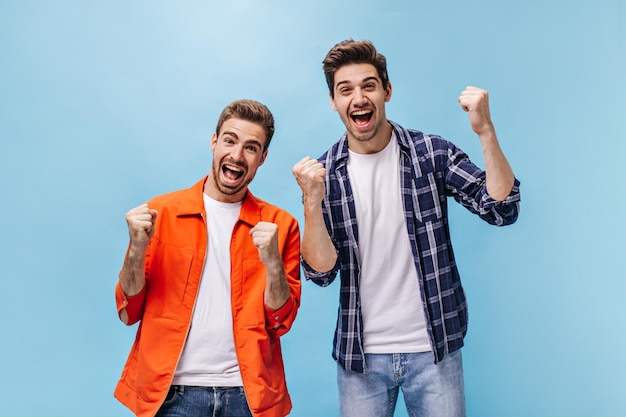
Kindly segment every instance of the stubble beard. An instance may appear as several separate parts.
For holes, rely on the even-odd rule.
[[[239,184],[233,187],[228,186],[220,182],[221,166],[223,164],[213,164],[212,169],[212,175],[214,184],[219,192],[225,195],[231,196],[237,194],[243,190],[247,188],[252,179],[248,179],[243,181]],[[241,166],[241,165],[230,162],[232,164],[237,166]]]
[[[374,125],[372,131],[368,132],[360,132],[352,126],[352,120],[348,115],[348,122],[347,126],[349,126],[348,130],[351,135],[355,139],[360,142],[367,142],[375,138],[379,134],[382,129],[383,125],[386,121],[381,119]]]

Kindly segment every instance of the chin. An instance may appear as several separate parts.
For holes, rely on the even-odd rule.
[[[371,140],[376,136],[375,132],[357,132],[353,130],[353,131],[350,132],[352,137],[361,142],[366,142]]]

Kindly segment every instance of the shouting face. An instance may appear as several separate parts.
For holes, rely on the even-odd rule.
[[[264,129],[258,124],[243,119],[231,118],[224,122],[219,133],[214,133],[211,142],[211,148],[213,152],[213,159],[211,171],[205,185],[204,192],[213,199],[224,202],[237,202],[243,200],[249,184],[255,176],[258,167],[262,165],[267,154],[265,147],[266,141],[266,135]]]
[[[365,63],[356,63],[342,66],[334,74],[334,95],[331,95],[331,107],[338,112],[348,132],[349,146],[355,151],[361,153],[375,152],[383,148],[388,142],[391,132],[390,126],[387,122],[385,111],[385,103],[391,99],[391,84],[387,83],[387,88],[383,88],[382,81],[373,65]]]

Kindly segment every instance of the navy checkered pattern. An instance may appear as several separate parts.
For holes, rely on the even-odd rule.
[[[487,193],[484,172],[472,163],[463,151],[450,142],[438,136],[428,136],[418,131],[406,129],[390,121],[401,149],[400,156],[401,181],[407,229],[423,296],[427,327],[436,363],[446,355],[461,348],[467,329],[467,304],[452,250],[447,215],[447,196],[452,198],[490,224],[501,226],[514,223],[518,217],[520,196],[517,178],[509,196],[502,202],[492,199]],[[324,274],[314,270],[302,259],[304,275],[320,286],[328,286],[341,270],[340,303],[334,341],[333,358],[346,369],[365,372],[363,345],[363,326],[359,292],[359,277],[358,234],[354,199],[347,171],[348,149],[347,134],[318,159],[327,169],[326,192],[323,208],[325,222],[338,253],[338,262],[332,270]]]

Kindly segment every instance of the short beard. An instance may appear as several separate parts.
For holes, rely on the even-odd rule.
[[[354,133],[356,132],[350,132],[355,139],[360,142],[367,142],[373,139],[379,134],[383,127],[384,123],[386,123],[386,120],[380,120],[374,127],[372,132],[370,133],[366,133],[362,134],[357,132],[357,134]]]
[[[241,183],[236,187],[229,187],[225,185],[220,183],[219,178],[221,164],[216,166],[217,165],[213,164],[212,169],[212,179],[217,190],[221,193],[228,196],[235,195],[245,189],[249,184],[252,180],[245,181]]]

